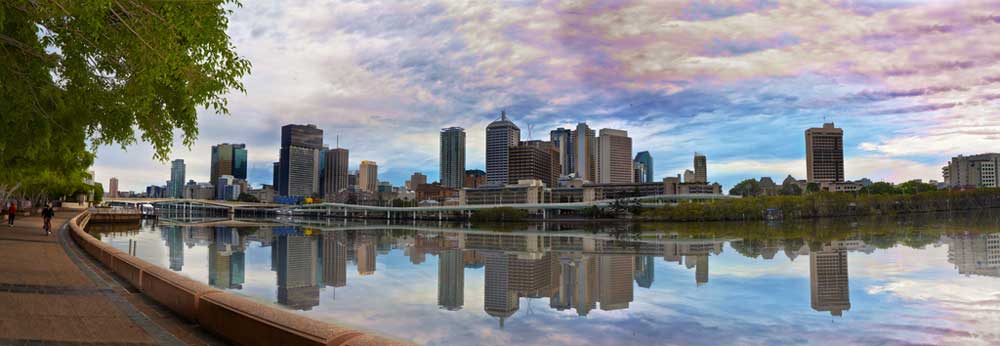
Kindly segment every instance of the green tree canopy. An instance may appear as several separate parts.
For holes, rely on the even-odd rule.
[[[935,186],[928,183],[924,183],[919,180],[911,180],[898,185],[896,188],[902,193],[907,194],[912,194],[924,192],[938,190]]]
[[[900,193],[898,189],[890,183],[886,182],[876,182],[867,187],[863,187],[859,192],[869,194],[895,194]]]
[[[783,184],[780,191],[780,195],[791,196],[797,196],[802,194],[802,190],[797,184],[793,184],[789,183],[790,184]]]
[[[92,164],[96,147],[102,145],[119,145],[123,148],[140,140],[152,144],[157,159],[167,160],[174,137],[174,131],[179,129],[185,145],[192,145],[197,136],[197,109],[206,108],[221,114],[228,114],[225,96],[230,89],[244,91],[240,78],[249,72],[250,63],[236,54],[227,34],[229,7],[240,5],[232,0],[177,1],[121,0],[61,1],[57,0],[11,0],[0,2],[0,80],[0,151],[0,185],[12,185],[37,176],[51,176],[75,179]]]
[[[755,179],[746,179],[739,183],[729,190],[729,195],[739,195],[745,197],[758,196],[763,194],[763,189],[759,182]]]

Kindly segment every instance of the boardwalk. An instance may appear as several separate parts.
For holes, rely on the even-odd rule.
[[[193,325],[178,319],[171,313],[139,294],[134,294],[126,284],[122,284],[93,262],[73,244],[62,225],[77,212],[58,212],[52,226],[58,230],[52,236],[45,236],[41,229],[41,219],[37,217],[18,217],[15,228],[8,228],[5,221],[0,231],[0,284],[0,345],[42,344],[79,345],[98,343],[112,345],[199,345],[222,344]]]

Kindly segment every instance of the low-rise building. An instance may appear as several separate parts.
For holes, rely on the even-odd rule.
[[[209,200],[214,199],[216,194],[216,190],[214,186],[210,183],[197,183],[192,180],[188,182],[185,186],[184,191],[184,198],[189,199],[196,199]]]
[[[466,170],[465,173],[463,188],[476,188],[482,186],[486,184],[486,172],[482,170]]]
[[[545,201],[545,187],[543,182],[539,180],[523,180],[515,184],[511,184],[503,186],[482,187],[474,189],[464,189],[460,191],[459,198],[459,204],[464,205],[505,204],[528,204],[541,203]]]
[[[430,184],[423,184],[416,187],[415,196],[417,201],[433,200],[442,201],[448,198],[456,197],[460,194],[457,189],[444,186],[437,182]]]
[[[274,201],[274,199],[277,195],[275,190],[272,185],[268,185],[264,184],[262,188],[258,189],[249,189],[246,193],[254,197],[261,202],[269,203]]]

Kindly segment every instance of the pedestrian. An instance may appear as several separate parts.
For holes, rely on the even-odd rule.
[[[46,204],[45,208],[41,212],[44,221],[43,228],[46,234],[47,235],[51,235],[51,221],[55,214],[54,210],[50,204]]]
[[[14,226],[14,221],[17,209],[16,204],[15,202],[11,202],[9,207],[7,211],[8,211],[8,223],[11,228]]]

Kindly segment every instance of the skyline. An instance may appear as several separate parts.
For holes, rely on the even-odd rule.
[[[177,144],[170,159],[185,159],[189,179],[208,181],[210,146],[225,142],[247,143],[249,180],[254,186],[271,181],[271,163],[277,160],[280,125],[311,122],[326,130],[326,143],[341,135],[341,147],[350,148],[353,168],[363,159],[379,162],[381,179],[400,185],[413,171],[437,178],[439,129],[456,125],[467,130],[467,169],[484,169],[485,126],[504,108],[523,131],[522,139],[547,139],[549,130],[586,121],[593,127],[629,130],[635,152],[649,150],[656,162],[655,179],[684,172],[694,151],[708,154],[709,179],[730,187],[742,179],[761,176],[805,178],[805,151],[802,130],[832,121],[845,130],[845,177],[900,182],[914,178],[941,180],[940,169],[952,155],[978,153],[995,141],[1000,122],[986,118],[1000,98],[996,60],[1000,39],[987,34],[999,24],[992,2],[917,4],[908,2],[829,5],[816,2],[781,3],[750,1],[727,5],[703,4],[643,4],[582,8],[547,3],[500,8],[498,4],[412,3],[334,3],[327,7],[254,1],[233,12],[229,31],[238,52],[253,62],[252,74],[244,79],[248,93],[231,95],[231,118],[200,111],[200,137],[190,151]],[[154,162],[149,144],[139,143],[122,152],[118,146],[100,147],[94,167],[97,182],[118,176],[121,190],[142,191],[146,185],[163,185],[169,177],[169,162]],[[391,13],[372,23],[374,13]],[[663,13],[660,19],[644,13]]]

